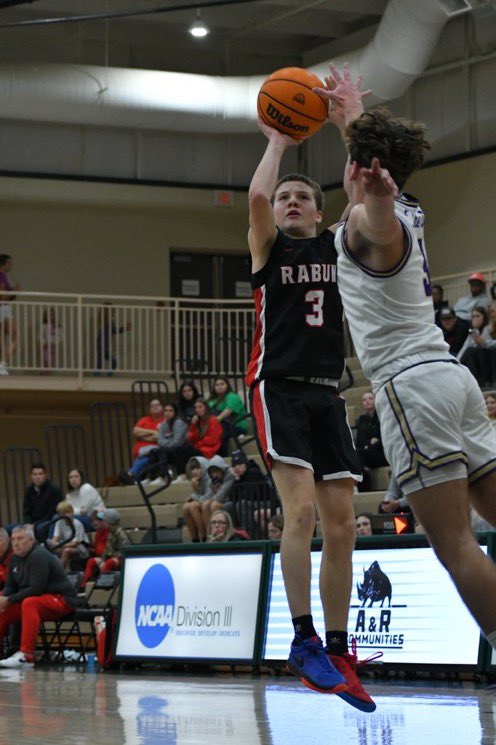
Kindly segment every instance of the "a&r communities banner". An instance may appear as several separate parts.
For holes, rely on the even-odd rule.
[[[262,553],[249,553],[209,554],[199,553],[192,555],[126,557],[120,621],[116,649],[117,657],[200,659],[253,660],[262,565]]]
[[[383,663],[477,665],[480,637],[479,629],[462,602],[448,574],[436,558],[431,548],[357,549],[353,556],[353,585],[348,629],[350,639],[356,637],[359,660],[379,651],[383,652]],[[287,656],[293,633],[281,572],[279,554],[273,556],[272,582],[264,655],[264,660],[284,660]],[[320,550],[312,553],[312,607],[316,629],[324,637],[325,628],[319,591]],[[463,640],[463,643],[449,643],[451,639]]]

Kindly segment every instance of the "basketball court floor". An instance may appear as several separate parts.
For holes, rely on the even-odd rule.
[[[340,745],[491,745],[496,742],[496,692],[468,683],[416,683],[406,682],[368,683],[367,687],[379,706],[375,712],[366,716],[335,697],[310,692],[290,677],[251,676],[246,674],[194,676],[145,671],[122,674],[96,673],[66,668],[62,670],[38,669],[25,671],[9,670],[0,672],[0,745],[84,745],[204,745],[323,745],[329,743]]]

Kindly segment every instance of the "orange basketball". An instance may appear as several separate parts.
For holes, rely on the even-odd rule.
[[[258,113],[261,119],[267,124],[297,140],[304,139],[316,133],[326,121],[328,113],[328,100],[312,91],[313,87],[324,87],[323,83],[317,76],[305,69],[296,67],[282,68],[274,72],[267,78],[261,87],[258,95],[257,104]]]

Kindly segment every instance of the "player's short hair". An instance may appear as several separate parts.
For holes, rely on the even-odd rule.
[[[322,211],[324,207],[324,196],[321,188],[319,184],[303,174],[292,173],[284,176],[279,179],[275,187],[271,202],[273,203],[276,192],[283,183],[296,181],[301,182],[311,187],[314,197],[316,205],[318,211]]]
[[[348,125],[345,132],[345,139],[349,152],[351,163],[355,162],[362,167],[370,167],[372,158],[378,157],[381,167],[387,169],[398,187],[402,189],[409,176],[423,164],[426,151],[430,149],[430,144],[426,138],[426,127],[423,123],[394,117],[390,111],[384,108],[378,108],[363,113],[355,120]]]

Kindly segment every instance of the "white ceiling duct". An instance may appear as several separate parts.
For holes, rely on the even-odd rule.
[[[264,76],[220,77],[168,72],[88,66],[46,64],[40,65],[0,64],[0,117],[10,119],[89,125],[206,133],[249,132],[256,129],[256,97]],[[363,48],[333,61],[339,65],[346,59],[355,73],[360,72],[364,78],[364,87],[373,89],[376,101],[386,101],[400,96],[426,66],[448,16],[441,0],[390,0],[373,40]],[[328,73],[327,63],[310,68],[321,77]]]

